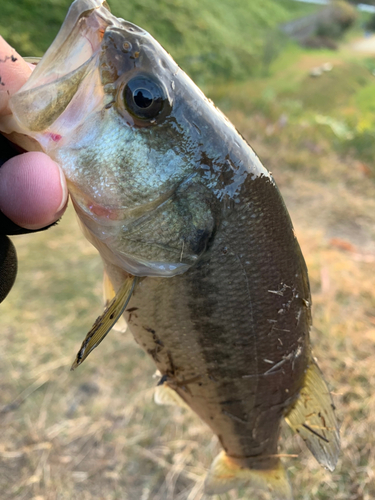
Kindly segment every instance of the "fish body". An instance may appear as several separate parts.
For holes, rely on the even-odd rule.
[[[289,486],[278,456],[278,441],[283,418],[300,433],[320,463],[333,470],[339,450],[339,435],[330,395],[310,351],[311,301],[307,269],[287,211],[273,178],[243,138],[146,31],[112,15],[101,0],[75,0],[56,39],[25,86],[11,100],[13,117],[1,125],[4,132],[18,132],[36,141],[63,168],[84,233],[100,252],[115,295],[132,276],[138,277],[123,315],[137,343],[148,353],[161,373],[158,400],[168,399],[168,392],[193,410],[218,437],[223,450],[209,472],[206,484],[207,493],[221,493],[244,482],[274,488],[275,498],[292,498]]]

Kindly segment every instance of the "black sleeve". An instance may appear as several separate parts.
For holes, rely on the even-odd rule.
[[[8,294],[14,283],[17,272],[17,255],[13,244],[7,235],[15,235],[35,232],[47,229],[56,223],[56,222],[41,229],[35,230],[24,229],[13,222],[0,211],[0,302],[2,302]],[[5,137],[0,134],[0,168],[5,162],[19,153]]]

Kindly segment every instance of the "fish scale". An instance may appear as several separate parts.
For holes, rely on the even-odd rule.
[[[309,301],[306,268],[288,218],[283,211],[265,211],[254,208],[266,197],[279,199],[279,195],[269,178],[260,179],[254,187],[242,186],[252,201],[227,212],[227,220],[221,223],[226,229],[217,228],[216,236],[202,261],[183,275],[168,279],[144,279],[130,300],[129,308],[137,308],[136,316],[127,317],[127,322],[138,343],[150,353],[160,371],[172,386],[177,385],[177,392],[215,432],[230,456],[253,460],[254,456],[276,456],[280,419],[297,397],[305,370],[308,351],[306,341],[310,324],[310,313],[303,300]],[[273,251],[263,234],[269,230],[269,225],[276,229]],[[286,290],[295,289],[294,295],[272,294],[269,290],[282,290],[285,283],[292,283]],[[269,359],[275,364],[285,361],[280,370],[267,374],[271,367]],[[231,225],[232,218],[237,218],[238,212],[245,212],[241,217],[242,224]],[[292,334],[281,333],[292,321],[294,328]],[[262,467],[267,468],[274,459],[262,459]],[[155,344],[151,331],[155,333],[164,346]],[[284,360],[291,353],[297,353],[301,345],[300,355]],[[116,271],[111,270],[108,275],[116,282]],[[240,401],[232,406],[220,402]],[[247,207],[256,217],[251,217],[243,207]],[[182,381],[193,379],[185,388]],[[264,430],[264,417],[270,426]],[[277,321],[278,332],[270,321]],[[249,248],[250,239],[258,242]],[[269,435],[269,428],[274,428],[273,436]],[[202,401],[210,401],[208,408]],[[284,246],[288,251],[280,254]],[[291,257],[291,246],[295,252]]]

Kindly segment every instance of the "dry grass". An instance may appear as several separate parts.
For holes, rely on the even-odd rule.
[[[199,500],[203,498],[202,485],[205,473],[218,450],[217,440],[194,415],[179,408],[157,407],[153,402],[153,364],[133,341],[129,333],[112,332],[79,370],[70,373],[69,368],[82,339],[101,309],[101,263],[95,252],[81,237],[71,210],[57,228],[35,235],[15,238],[20,261],[19,278],[9,298],[1,305],[0,366],[0,497],[5,500],[99,500]],[[280,453],[297,454],[299,458],[285,458],[297,500],[372,500],[375,496],[375,301],[375,186],[367,170],[354,158],[341,158],[332,152],[329,142],[315,136],[313,127],[307,124],[298,128],[259,116],[250,119],[233,111],[231,118],[250,140],[266,165],[272,170],[289,207],[309,269],[313,295],[314,327],[312,333],[314,352],[334,394],[342,431],[342,454],[336,471],[332,474],[321,469],[297,438],[285,429],[280,444]],[[249,499],[249,490],[245,490],[214,498],[224,500]],[[266,500],[268,496],[259,492],[253,499]]]

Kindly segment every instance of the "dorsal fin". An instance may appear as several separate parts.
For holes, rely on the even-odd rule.
[[[304,386],[300,393],[299,397],[287,415],[286,420],[289,426],[301,436],[312,453],[320,464],[324,466],[332,472],[335,468],[340,450],[340,440],[338,424],[336,418],[333,404],[330,393],[324,380],[321,372],[315,361],[311,358],[306,374]]]

